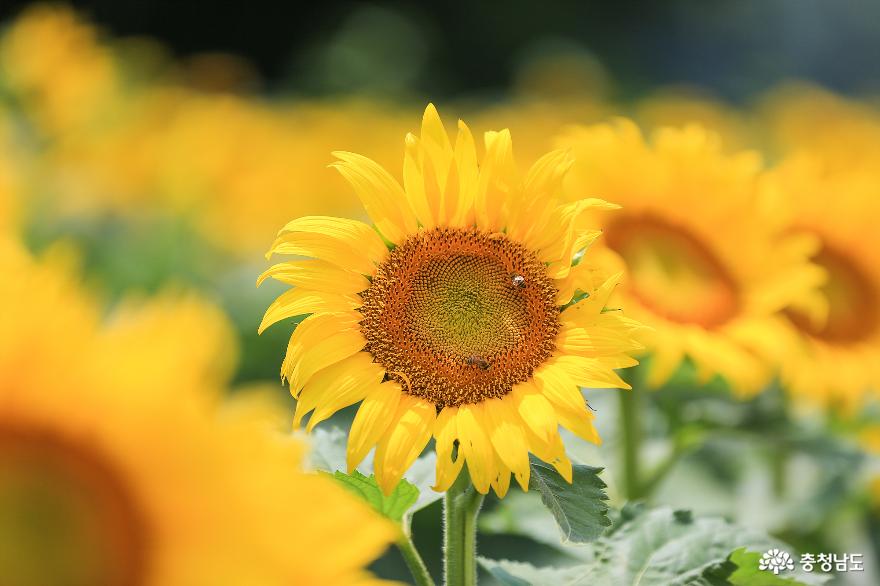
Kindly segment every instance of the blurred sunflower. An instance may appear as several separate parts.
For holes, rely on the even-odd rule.
[[[106,119],[118,97],[119,81],[111,53],[99,42],[97,32],[93,27],[82,22],[71,9],[63,6],[37,5],[24,11],[4,33],[0,42],[0,75],[6,91],[10,92],[39,130],[46,135],[54,138]]]
[[[646,143],[636,125],[623,120],[616,123],[577,129],[564,136],[559,144],[571,147],[577,160],[569,179],[574,194],[602,193],[622,204],[624,210],[602,223],[611,263],[626,265],[628,274],[620,291],[621,300],[636,319],[654,328],[646,337],[653,358],[648,383],[651,387],[664,384],[686,356],[693,361],[702,381],[720,373],[737,393],[755,393],[767,383],[772,373],[771,363],[758,350],[781,339],[773,323],[774,313],[795,302],[818,312],[809,292],[822,278],[821,271],[806,262],[815,244],[810,238],[783,237],[784,212],[759,178],[760,159],[752,152],[724,155],[717,137],[698,126],[659,129],[652,144]]]
[[[773,175],[775,182],[794,204],[793,230],[817,237],[821,245],[812,261],[824,269],[828,277],[821,291],[828,303],[826,319],[813,319],[802,311],[792,310],[785,312],[786,321],[797,335],[786,347],[790,350],[781,355],[783,380],[792,393],[822,404],[852,409],[860,405],[867,394],[880,390],[880,235],[875,228],[880,220],[880,201],[877,196],[880,177],[877,172],[880,156],[875,156],[874,161],[853,161],[845,168],[841,163],[844,154],[837,152],[826,156],[823,151],[796,154],[780,165]]]
[[[0,245],[0,303],[9,310],[0,323],[0,570],[5,585],[30,586],[57,584],[363,584],[374,581],[363,569],[394,537],[394,530],[328,479],[298,472],[301,446],[273,434],[266,423],[276,418],[265,403],[242,399],[214,413],[212,397],[185,372],[187,360],[179,357],[173,366],[151,360],[179,330],[143,325],[161,310],[155,308],[140,319],[123,319],[109,332],[100,331],[97,306],[76,286],[63,259],[53,256],[37,264],[15,246],[3,241]],[[164,370],[174,367],[182,376],[176,384]],[[174,341],[170,346],[186,353],[190,347]],[[113,372],[121,359],[125,377]],[[140,335],[121,335],[129,326]],[[189,300],[183,314],[195,311]],[[197,372],[203,371],[196,349]],[[147,349],[140,363],[134,358]]]
[[[529,451],[550,463],[570,482],[572,469],[558,432],[559,423],[589,441],[599,442],[591,413],[578,387],[628,387],[613,370],[637,363],[625,353],[640,348],[632,335],[638,324],[604,307],[617,277],[604,279],[585,262],[571,263],[599,234],[585,224],[586,211],[617,207],[593,198],[563,205],[558,198],[562,179],[572,163],[567,153],[558,150],[543,156],[522,178],[516,173],[509,130],[485,134],[485,155],[479,164],[472,134],[462,121],[453,145],[433,105],[427,106],[419,136],[407,135],[402,186],[373,160],[348,152],[337,152],[334,166],[350,182],[376,226],[337,217],[304,217],[289,222],[268,252],[316,258],[278,263],[262,274],[296,287],[280,296],[267,310],[259,331],[283,319],[310,313],[293,331],[281,372],[297,399],[296,424],[310,411],[309,429],[343,407],[362,401],[351,427],[347,455],[349,468],[355,467],[375,445],[374,466],[379,485],[388,494],[433,435],[438,456],[436,490],[448,490],[466,461],[475,488],[485,495],[491,486],[502,497],[509,487],[511,471],[525,490],[529,479]]]

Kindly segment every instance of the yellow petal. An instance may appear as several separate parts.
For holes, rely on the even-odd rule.
[[[628,330],[621,327],[606,327],[596,326],[588,328],[573,327],[565,322],[557,335],[556,346],[559,353],[593,357],[606,356],[616,356],[622,353],[640,350],[645,347],[633,338]]]
[[[490,487],[490,482],[497,475],[494,454],[491,443],[485,432],[480,411],[480,405],[464,405],[459,407],[456,420],[461,452],[466,460],[471,479],[478,492],[486,494]]]
[[[592,422],[593,418],[593,413],[585,406],[578,412],[572,412],[562,409],[557,409],[557,414],[560,424],[574,433],[579,437],[594,444],[601,444],[601,439]]]
[[[534,378],[540,391],[553,405],[568,411],[577,412],[585,407],[585,400],[576,384],[569,375],[564,368],[556,367],[555,360],[546,363],[537,369],[534,374]]]
[[[459,190],[457,207],[449,219],[451,225],[459,227],[471,227],[474,222],[474,201],[479,180],[479,169],[474,139],[470,130],[464,122],[459,119],[458,126],[458,133],[454,150],[454,159],[460,186]]]
[[[258,330],[258,334],[262,334],[265,329],[281,320],[310,313],[330,313],[345,312],[356,309],[362,304],[360,297],[353,295],[343,295],[327,292],[296,288],[285,292],[273,301],[265,313]]]
[[[488,232],[498,232],[503,226],[506,210],[506,201],[509,195],[515,188],[517,181],[510,131],[506,129],[499,132],[485,132],[485,143],[486,149],[480,169],[479,182],[475,198],[475,217],[478,227]]]
[[[349,472],[353,471],[379,440],[388,428],[395,414],[402,395],[401,387],[398,383],[391,381],[382,384],[368,395],[361,404],[353,421],[350,430],[347,448],[347,467]]]
[[[544,364],[549,368],[554,369],[558,372],[564,372],[567,378],[576,385],[587,388],[612,388],[631,389],[630,385],[623,381],[609,366],[604,363],[603,359],[570,355],[564,355],[552,359]]]
[[[524,178],[521,196],[514,202],[508,222],[508,234],[513,238],[523,242],[533,249],[540,248],[540,244],[530,237],[561,229],[558,225],[547,225],[556,210],[557,194],[561,185],[562,178],[574,161],[567,150],[557,150],[546,154],[533,164]]]
[[[595,291],[590,291],[588,297],[570,306],[563,311],[560,317],[564,321],[571,321],[573,325],[581,327],[589,327],[596,323],[600,316],[617,284],[618,284],[623,273],[616,273],[609,278]]]
[[[526,428],[526,435],[530,446],[530,450],[540,459],[552,465],[567,482],[571,483],[573,471],[571,462],[565,453],[564,443],[559,435],[558,430],[554,430],[549,441],[544,441],[533,434],[530,429]]]
[[[495,477],[491,482],[491,486],[495,491],[498,498],[504,498],[509,490],[510,483],[511,471],[501,460],[496,458],[496,467],[497,473]],[[526,492],[528,489],[528,483],[523,488]]]
[[[328,262],[320,260],[304,260],[283,262],[274,265],[259,276],[257,283],[258,287],[267,278],[272,278],[289,285],[319,291],[344,294],[357,294],[367,289],[370,284],[369,280],[363,275],[353,271],[346,270]]]
[[[282,376],[288,380],[292,394],[295,398],[307,381],[318,371],[358,352],[365,346],[366,342],[358,327],[359,315],[350,313],[333,313],[331,314],[313,314],[301,322],[294,331],[289,342],[286,355],[282,365]]]
[[[518,414],[532,432],[544,442],[550,442],[552,435],[557,431],[558,421],[553,407],[546,397],[538,390],[532,382],[527,381],[514,387],[510,394]]]
[[[429,201],[426,192],[422,167],[422,162],[425,156],[420,144],[419,138],[409,133],[405,140],[405,150],[403,172],[404,184],[407,197],[420,223],[427,228],[433,228],[437,223],[439,201]]]
[[[498,457],[508,471],[512,471],[521,487],[526,490],[529,482],[530,470],[527,445],[522,422],[513,406],[514,402],[508,397],[501,399],[491,399],[483,403],[483,410],[488,426],[490,440]]]
[[[415,233],[417,227],[416,216],[408,204],[408,199],[398,182],[382,167],[367,157],[349,152],[338,151],[331,153],[342,161],[330,165],[338,170],[354,189],[377,228],[390,242],[400,243],[407,235]]]
[[[457,407],[445,407],[438,415],[434,426],[435,448],[437,456],[436,467],[436,481],[433,490],[442,492],[448,490],[461,471],[464,461],[463,453],[459,452],[456,459],[452,459],[455,442],[457,438],[456,416],[458,411]]]
[[[396,415],[392,418],[392,425],[377,445],[374,461],[374,470],[377,482],[385,495],[389,495],[393,491],[405,472],[421,453],[431,438],[436,418],[436,408],[434,404],[406,394],[402,394]]]
[[[267,254],[267,259],[273,254],[283,254],[313,257],[330,262],[340,267],[359,272],[366,275],[372,275],[375,271],[375,266],[386,258],[388,250],[383,241],[373,228],[366,224],[355,220],[322,216],[307,216],[289,222],[281,231]]]
[[[316,409],[308,424],[307,431],[311,431],[315,425],[331,416],[338,410],[362,400],[380,384],[385,373],[384,368],[374,363],[370,354],[366,352],[359,352],[351,356],[325,368],[315,374],[304,387],[299,396],[294,417],[294,425],[298,427],[304,415],[312,409]]]

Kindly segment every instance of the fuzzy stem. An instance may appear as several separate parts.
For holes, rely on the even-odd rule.
[[[457,479],[447,492],[444,499],[444,574],[446,586],[475,586],[477,572],[476,559],[476,521],[484,496],[473,487],[466,472],[462,471]]]

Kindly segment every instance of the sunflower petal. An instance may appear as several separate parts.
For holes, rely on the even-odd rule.
[[[361,299],[353,295],[346,295],[295,288],[287,291],[280,295],[269,307],[265,313],[258,330],[259,335],[267,328],[281,320],[305,314],[346,312],[355,309],[361,305]]]
[[[356,294],[368,289],[370,281],[362,274],[344,269],[326,261],[318,260],[304,260],[283,262],[274,265],[261,274],[257,282],[257,287],[268,278],[272,278],[288,285],[319,291],[346,294]]]
[[[384,369],[379,365],[374,363],[370,354],[365,352],[359,352],[351,356],[321,370],[312,377],[300,393],[294,418],[294,425],[298,427],[305,413],[314,409],[306,430],[311,432],[315,425],[325,420],[341,409],[362,400],[374,389],[379,386],[385,373]]]
[[[466,460],[471,479],[476,489],[484,495],[489,491],[491,481],[495,476],[495,457],[490,440],[484,430],[486,429],[482,415],[482,407],[478,404],[460,406],[456,418],[456,423],[460,444],[459,448]]]
[[[282,376],[289,381],[291,392],[295,398],[307,381],[317,372],[358,352],[366,345],[366,341],[360,331],[358,325],[359,315],[350,313],[328,313],[326,314],[314,314],[308,317],[299,324],[291,336],[282,366]]]
[[[391,427],[377,445],[374,462],[374,469],[378,485],[386,496],[392,492],[406,471],[421,453],[431,438],[436,418],[436,409],[434,404],[406,394],[402,394],[397,412],[392,419]]]
[[[330,262],[338,266],[368,275],[375,273],[375,267],[387,257],[388,250],[383,241],[373,228],[362,222],[354,220],[324,216],[307,216],[289,222],[280,232],[267,254],[267,258],[274,254],[282,254],[312,257]]]
[[[400,184],[381,166],[367,157],[353,153],[341,151],[331,153],[341,161],[331,165],[351,184],[377,228],[389,241],[399,243],[409,234],[415,233],[417,226],[416,215],[407,204],[408,200]]]
[[[523,489],[527,489],[530,475],[530,468],[528,456],[528,448],[521,420],[513,406],[514,402],[508,397],[501,399],[490,399],[484,403],[483,410],[487,421],[490,440],[501,463],[515,475],[518,482]]]
[[[387,430],[401,400],[402,392],[400,385],[394,381],[381,384],[365,398],[359,408],[351,425],[347,448],[347,468],[349,473],[355,469]]]
[[[438,415],[434,426],[435,448],[437,456],[436,469],[436,481],[433,490],[442,492],[447,491],[460,473],[464,462],[463,454],[459,453],[456,459],[452,459],[454,444],[457,438],[456,415],[459,408],[453,407],[445,407]]]

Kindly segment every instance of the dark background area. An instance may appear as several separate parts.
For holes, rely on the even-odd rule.
[[[162,42],[180,59],[202,52],[224,52],[242,56],[254,66],[263,90],[323,95],[359,91],[382,95],[445,98],[464,94],[494,96],[512,85],[523,64],[542,51],[576,53],[598,61],[614,81],[614,97],[623,98],[663,85],[698,85],[719,96],[736,102],[789,78],[809,79],[846,94],[874,92],[880,84],[880,3],[872,0],[760,0],[729,1],[673,0],[666,2],[548,1],[477,2],[454,0],[440,3],[388,1],[369,3],[347,1],[314,3],[202,2],[90,0],[70,3],[112,36],[149,36]],[[17,14],[26,2],[1,2],[0,17],[5,20]]]

